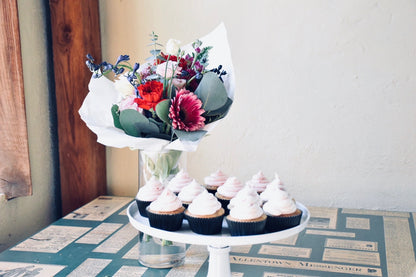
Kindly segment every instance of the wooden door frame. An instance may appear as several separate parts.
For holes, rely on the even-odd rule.
[[[54,73],[58,131],[62,211],[64,215],[89,202],[98,196],[106,194],[106,166],[105,147],[96,141],[96,135],[91,132],[80,118],[78,111],[88,91],[88,85],[91,75],[85,64],[86,54],[90,54],[100,60],[101,54],[99,10],[98,0],[49,0]]]

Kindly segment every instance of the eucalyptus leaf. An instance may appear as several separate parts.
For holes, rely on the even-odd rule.
[[[153,56],[157,56],[161,51],[162,50],[150,50],[150,52]]]
[[[201,139],[207,132],[208,131],[201,130],[189,132],[175,129],[173,131],[177,136],[180,140],[185,141],[197,141]]]
[[[211,111],[219,109],[226,104],[228,97],[226,90],[224,85],[218,77],[218,75],[213,72],[208,72],[204,74],[202,79],[195,92],[195,93],[202,102],[203,104],[202,108],[206,111]]]
[[[181,151],[175,150],[171,150],[167,153],[164,154],[166,155],[169,165],[169,166],[172,170],[176,166],[180,157],[182,153]],[[170,174],[172,174],[171,172]]]
[[[166,156],[161,155],[157,160],[156,163],[156,168],[158,169],[159,177],[165,178],[168,176],[168,172],[170,171],[166,157]]]
[[[168,115],[169,113],[170,103],[171,103],[170,99],[167,99],[160,102],[156,105],[156,113],[159,118],[164,122],[170,125],[170,119]]]
[[[133,136],[138,137],[142,136],[140,131],[137,127],[137,123],[140,122],[146,123],[148,120],[146,117],[137,111],[132,109],[127,109],[120,112],[120,123],[123,129],[126,133],[127,134]]]
[[[113,105],[111,109],[111,111],[113,118],[113,123],[116,128],[123,129],[120,123],[119,114],[119,109],[118,105]]]
[[[143,115],[137,111],[132,109],[127,109],[120,112],[120,123],[122,127],[126,134],[137,137],[142,137],[146,135],[146,134],[159,133],[159,129],[157,125],[151,122]]]
[[[158,125],[149,121],[147,123],[139,122],[136,123],[136,125],[137,129],[141,132],[140,137],[154,137],[159,135],[159,132],[160,130]]]
[[[210,111],[204,113],[203,116],[219,116],[224,117],[228,112],[233,102],[230,98],[227,98],[227,103],[226,101],[225,105],[220,108],[216,110]]]
[[[167,59],[160,55],[159,54],[156,58],[163,61],[167,61]]]
[[[152,161],[153,160],[145,155],[145,162],[146,166],[149,170],[149,171],[153,173],[155,170],[155,163]]]
[[[155,167],[158,177],[162,177],[162,179],[164,179],[171,175],[176,174],[178,171],[178,161],[182,153],[181,151],[174,150],[170,150],[167,152],[163,152],[158,154],[156,158],[156,162]]]

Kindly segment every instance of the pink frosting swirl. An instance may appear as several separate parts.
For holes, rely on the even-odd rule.
[[[235,197],[231,199],[228,208],[231,209],[235,206],[238,206],[244,203],[246,203],[255,204],[260,206],[262,203],[262,201],[257,193],[257,192],[247,185],[237,193]]]
[[[263,171],[260,171],[252,177],[251,180],[247,181],[246,184],[253,188],[255,191],[259,192],[263,192],[269,182],[269,181],[264,175],[262,172]]]
[[[218,170],[213,173],[212,173],[208,176],[204,178],[204,183],[207,187],[208,186],[218,187],[224,184],[228,177],[220,170]]]
[[[164,188],[163,184],[154,176],[152,176],[150,180],[141,188],[139,190],[136,196],[136,199],[143,201],[152,201],[156,200],[159,195],[163,192]]]
[[[169,181],[169,182],[167,186],[168,189],[175,193],[179,193],[182,189],[184,187],[189,184],[193,180],[189,175],[187,172],[182,169]]]
[[[182,207],[182,203],[178,197],[171,191],[169,189],[165,189],[156,200],[152,202],[149,206],[149,209],[156,212],[167,212],[174,211]]]
[[[275,198],[282,199],[286,199],[286,198],[290,199],[291,198],[288,192],[285,191],[279,188],[279,186],[274,186],[276,185],[270,186],[271,185],[267,186],[266,190],[260,194],[260,198],[265,202]]]
[[[217,192],[223,196],[225,197],[232,198],[245,186],[235,177],[229,177],[224,184],[217,189]]]
[[[204,191],[206,191],[207,190],[194,179],[193,181],[184,187],[183,187],[181,191],[178,195],[179,199],[183,202],[192,202],[192,200]]]
[[[288,198],[280,199],[276,198],[272,198],[264,204],[263,209],[266,213],[271,215],[276,216],[294,213],[297,209],[296,205],[292,199]]]
[[[275,173],[274,179],[272,181],[268,186],[270,185],[271,186],[277,186],[279,189],[284,190],[285,190],[284,184],[282,182],[279,176]]]
[[[188,207],[189,212],[195,215],[211,215],[217,212],[222,207],[221,204],[214,195],[210,193],[209,194],[207,190],[205,190],[197,196]]]
[[[235,206],[230,210],[230,216],[234,218],[242,220],[246,220],[255,219],[261,217],[264,213],[262,209],[260,206],[254,203],[249,203],[245,202],[247,203],[241,203],[241,205]]]

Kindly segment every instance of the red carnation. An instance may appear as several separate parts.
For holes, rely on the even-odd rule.
[[[162,52],[161,51],[160,56],[164,58],[164,60],[157,59],[156,62],[156,64],[160,64],[164,62],[169,60],[171,61],[178,62],[178,64],[181,68],[185,69],[189,69],[188,68],[190,64],[191,63],[183,58],[179,58],[179,62],[178,60],[178,57],[174,55],[167,55]]]
[[[138,88],[139,94],[141,98],[137,98],[135,99],[135,103],[137,103],[139,107],[144,109],[149,111],[152,107],[154,110],[156,106],[160,101],[164,100],[162,99],[163,91],[163,85],[161,82],[155,81],[149,81],[144,84],[139,86]]]

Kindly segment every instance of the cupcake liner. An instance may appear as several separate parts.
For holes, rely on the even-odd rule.
[[[174,231],[179,230],[182,226],[183,217],[184,213],[183,212],[175,214],[161,214],[150,212],[147,208],[147,212],[150,225],[152,227],[168,231]]]
[[[209,188],[205,187],[207,191],[215,196],[216,191],[217,193],[217,188]]]
[[[222,223],[224,215],[222,215],[217,217],[205,218],[201,218],[190,216],[189,215],[185,213],[185,217],[188,221],[190,229],[194,232],[199,234],[210,235],[217,234],[221,232],[222,228]]]
[[[222,204],[221,205],[225,212],[225,215],[228,215],[229,213],[228,205],[230,202],[230,200],[222,199],[217,197],[218,201]]]
[[[231,220],[226,217],[226,220],[231,236],[240,236],[253,235],[260,234],[264,233],[266,222],[266,220],[249,222],[235,221]]]
[[[148,217],[146,209],[148,205],[149,206],[152,201],[144,201],[136,199],[134,200],[136,200],[136,204],[137,204],[140,215],[144,217]]]
[[[291,216],[275,216],[267,215],[266,226],[266,231],[269,232],[275,232],[291,228],[296,226],[300,224],[302,214],[302,210],[299,214]]]

